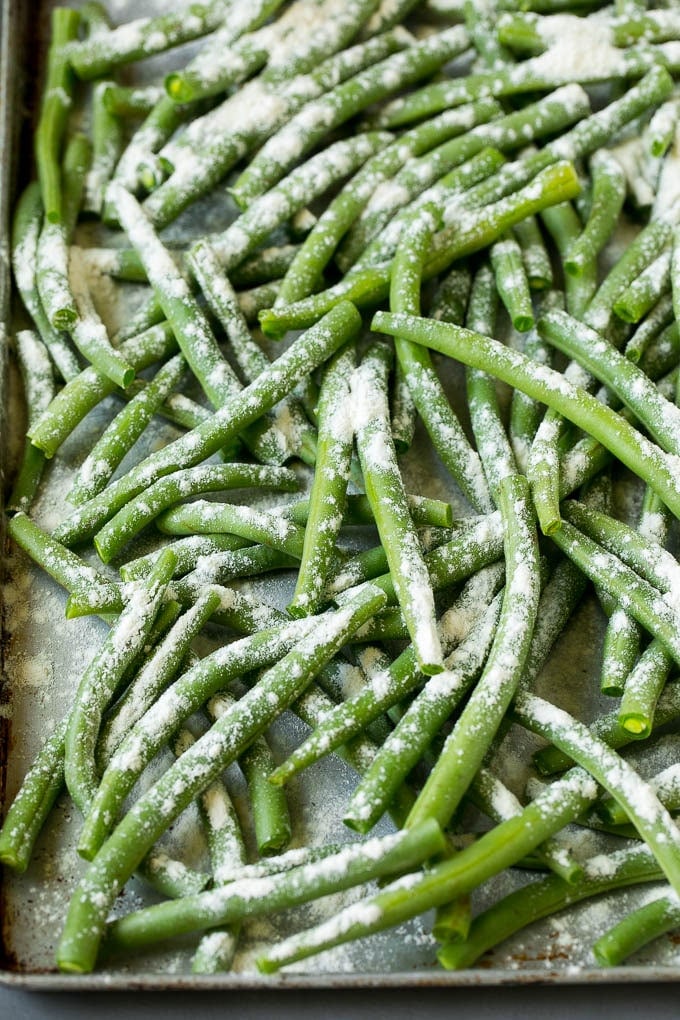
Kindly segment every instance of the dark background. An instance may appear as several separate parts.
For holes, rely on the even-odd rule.
[[[392,990],[279,991],[274,993],[231,991],[218,992],[34,993],[0,986],[0,1017],[4,1020],[54,1020],[96,1017],[101,1020],[127,1015],[138,1020],[159,1016],[172,1020],[209,1020],[229,1014],[241,1020],[298,1020],[302,1017],[326,1017],[341,1020],[409,1020],[422,1017],[439,1018],[456,1016],[456,1020],[553,1020],[564,1017],[595,1018],[614,1015],[619,1020],[630,1018],[657,1020],[680,1016],[680,986],[671,984],[623,985],[599,985],[593,986],[549,986]]]

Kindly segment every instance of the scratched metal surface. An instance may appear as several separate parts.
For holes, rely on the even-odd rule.
[[[470,972],[447,973],[439,969],[425,919],[347,947],[338,948],[273,978],[259,975],[251,963],[258,946],[315,922],[338,909],[339,897],[246,926],[242,947],[232,973],[206,977],[188,974],[191,948],[187,943],[131,959],[106,961],[93,976],[62,976],[54,968],[54,951],[69,895],[84,867],[72,847],[79,820],[71,804],[62,798],[38,845],[34,861],[24,876],[5,873],[0,877],[0,982],[35,989],[290,988],[467,986],[508,984],[634,982],[680,980],[680,950],[670,937],[638,956],[633,964],[610,972],[594,968],[588,947],[601,931],[644,893],[628,893],[614,901],[606,898],[538,924],[499,947]],[[66,709],[73,688],[104,628],[100,621],[64,621],[65,595],[20,555],[9,553],[3,537],[3,657],[0,693],[0,800],[9,804],[39,744]],[[49,2],[30,4],[17,0],[3,0],[0,124],[0,347],[2,395],[0,402],[0,469],[10,476],[24,422],[13,371],[6,372],[8,335],[21,321],[10,302],[6,226],[13,197],[30,172],[30,119],[47,33]],[[352,838],[340,820],[353,783],[351,772],[335,757],[314,767],[294,788],[295,842],[337,841]],[[593,600],[583,606],[541,680],[541,692],[560,695],[565,707],[574,709],[588,697],[587,713],[604,707],[590,697],[603,621]],[[92,435],[112,411],[106,404],[75,433],[47,473],[44,491],[35,512],[47,526],[66,514],[60,505],[71,473]],[[405,470],[415,490],[445,496],[447,486],[431,454],[417,444],[407,457]],[[191,839],[191,819],[176,826],[170,841],[200,866],[202,846]],[[513,734],[504,759],[503,778],[519,790],[525,778]],[[479,903],[489,902],[530,876],[518,872],[490,883]],[[301,739],[301,725],[287,719],[274,730],[280,753]],[[133,883],[117,905],[121,912],[154,899],[140,884]],[[145,12],[155,4],[118,0],[110,5],[117,20]],[[231,776],[232,791],[239,797],[238,776]],[[659,766],[653,755],[646,767]]]

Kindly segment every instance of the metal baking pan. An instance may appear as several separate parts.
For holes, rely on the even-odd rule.
[[[594,968],[587,947],[638,893],[619,895],[613,914],[606,898],[538,924],[499,947],[471,971],[446,973],[437,966],[433,943],[421,921],[327,953],[273,978],[259,975],[252,965],[253,949],[263,940],[279,939],[337,909],[339,902],[314,904],[247,927],[243,948],[232,973],[207,977],[191,976],[188,969],[191,947],[181,945],[130,960],[105,962],[93,976],[64,976],[54,969],[54,950],[71,889],[83,868],[70,839],[79,819],[64,798],[40,840],[33,863],[25,875],[0,874],[0,982],[33,989],[293,988],[462,986],[542,983],[594,983],[680,980],[680,947],[670,938],[637,956],[635,964],[608,971]],[[97,620],[64,621],[64,594],[7,547],[3,537],[2,675],[0,679],[0,802],[9,804],[39,743],[60,717],[103,625]],[[2,64],[0,84],[0,378],[0,468],[6,473],[24,422],[14,373],[8,370],[8,336],[22,315],[11,300],[8,261],[8,219],[15,194],[30,175],[32,122],[49,26],[50,1],[2,0]],[[340,820],[353,777],[338,760],[330,759],[311,770],[313,776],[296,787],[298,838],[335,841],[351,838]],[[592,680],[588,654],[596,649],[601,620],[595,601],[586,604],[561,642],[561,653],[542,677],[541,690],[564,684],[566,673],[577,687]],[[48,494],[37,508],[45,524],[58,509],[58,495],[83,443],[83,433],[75,435],[47,476]],[[415,451],[406,461],[414,483],[423,491],[434,465]],[[111,5],[116,19],[121,21],[165,4],[119,0]],[[492,882],[486,895],[492,899],[528,877],[521,873]],[[121,910],[149,901],[143,887],[134,885],[121,901]],[[300,728],[288,723],[276,729],[275,739],[283,745],[300,739]],[[439,495],[443,481],[432,479]]]

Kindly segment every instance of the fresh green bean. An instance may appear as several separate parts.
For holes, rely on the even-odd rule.
[[[29,426],[29,436],[33,444],[43,451],[48,458],[53,457],[61,445],[83,418],[107,396],[116,391],[116,384],[108,377],[99,372],[94,366],[90,366],[68,381],[65,387],[58,393],[35,423]],[[154,363],[167,357],[177,349],[174,335],[166,322],[152,327],[121,344],[119,349],[136,371],[140,371]]]
[[[93,597],[105,600],[111,612],[119,611],[122,607],[121,593],[115,584],[72,552],[43,530],[23,512],[19,512],[10,519],[7,526],[9,534],[26,553],[43,569],[69,592],[86,598]]]
[[[345,302],[320,321],[317,326],[296,340],[272,365],[271,369],[260,374],[257,379],[216,411],[208,421],[149,457],[121,479],[81,508],[55,532],[56,537],[68,544],[90,537],[127,502],[161,477],[179,469],[196,465],[221,448],[226,441],[239,433],[293,389],[301,375],[323,363],[332,353],[355,335],[361,323],[360,316],[352,304]]]
[[[91,163],[92,147],[88,137],[78,132],[70,138],[66,147],[60,171],[62,182],[62,200],[58,221],[46,219],[42,227],[37,248],[36,282],[40,300],[48,320],[55,329],[72,331],[78,319],[79,311],[71,280],[71,262],[69,248],[81,205],[86,175]]]
[[[88,971],[94,964],[111,902],[145,852],[147,842],[151,845],[202,787],[209,784],[272,720],[300,695],[320,668],[333,656],[359,626],[384,604],[384,595],[368,585],[342,608],[326,617],[324,623],[288,653],[228,712],[138,801],[98,853],[71,902],[58,953],[59,967],[69,971]]]
[[[124,457],[144,431],[153,416],[159,409],[170,392],[179,382],[184,371],[186,363],[181,355],[177,355],[160,368],[153,380],[129,401],[103,433],[87,456],[77,473],[68,498],[75,505],[85,502],[103,489]]]
[[[499,481],[497,496],[503,520],[507,578],[501,614],[489,656],[480,679],[446,743],[408,819],[408,825],[416,825],[423,817],[434,817],[446,823],[462,798],[493,738],[518,687],[528,654],[539,603],[540,585],[537,539],[529,503],[528,485],[522,475],[511,475]]]
[[[174,555],[168,551],[163,554],[152,572],[137,592],[133,593],[100,649],[93,658],[82,676],[70,715],[65,738],[65,778],[68,790],[82,814],[86,814],[97,789],[94,764],[96,743],[104,709],[113,696],[124,672],[142,649],[159,608],[174,566]]]
[[[423,320],[411,316],[377,312],[373,320],[373,328],[386,333],[395,333],[485,370],[554,408],[602,443],[649,484],[676,515],[680,514],[680,497],[669,457],[630,426],[620,415],[603,405],[595,398],[565,381],[561,375],[548,368],[534,366],[521,354],[509,350],[498,342],[452,325]]]
[[[76,38],[80,21],[79,11],[60,6],[52,11],[51,32],[51,41],[48,53],[47,72],[35,140],[35,154],[43,204],[47,221],[51,223],[59,223],[62,216],[62,183],[60,166],[61,152],[68,116],[71,108],[74,80],[71,61],[67,53],[67,46]]]
[[[596,797],[597,785],[582,769],[574,769],[565,779],[554,784],[523,809],[521,814],[504,822],[485,834],[475,843],[424,872],[416,872],[392,883],[376,895],[347,907],[328,922],[289,938],[259,958],[257,967],[268,972],[331,947],[399,924],[470,891],[493,874],[518,861],[527,853],[580,814]]]
[[[442,670],[442,653],[436,629],[433,596],[426,565],[423,560],[416,531],[411,518],[391,436],[387,398],[387,375],[391,358],[389,350],[385,345],[373,345],[353,374],[350,384],[351,398],[357,412],[355,419],[356,441],[368,498],[372,508],[379,534],[386,553],[398,599],[412,639],[420,668],[427,674]]]
[[[62,377],[67,382],[79,374],[80,368],[77,356],[65,335],[56,331],[48,320],[39,297],[36,277],[37,251],[43,218],[43,208],[39,182],[35,181],[27,185],[17,202],[12,223],[11,256],[15,282],[24,304]]]
[[[467,44],[467,32],[456,26],[414,44],[401,53],[394,54],[350,79],[306,106],[266,142],[237,181],[231,190],[239,205],[243,207],[276,183],[299,159],[329,133],[332,128],[344,123],[357,113],[400,88],[427,77],[463,50]]]
[[[95,545],[102,561],[109,562],[140,531],[165,509],[179,501],[203,492],[214,492],[249,486],[271,486],[288,491],[295,491],[299,485],[295,476],[289,469],[255,465],[233,464],[218,465],[206,464],[172,473],[161,478],[142,493],[125,504],[118,512],[95,536]]]
[[[196,897],[171,910],[169,903],[128,915],[108,928],[106,946],[112,948],[132,948],[177,934],[289,907],[360,884],[374,878],[410,870],[445,847],[444,838],[435,823],[427,823],[407,834],[403,832],[348,845],[338,854],[278,875],[275,885],[270,879],[248,881],[256,885],[234,883],[203,898]]]
[[[15,337],[16,352],[23,383],[29,427],[46,408],[54,397],[55,386],[51,360],[48,350],[37,334],[29,330],[20,330]],[[6,508],[11,511],[20,510],[29,511],[39,485],[45,462],[45,454],[26,439],[23,455]]]
[[[162,14],[155,17],[142,18],[105,33],[100,33],[85,40],[72,43],[68,49],[68,62],[80,79],[89,80],[100,77],[125,64],[163,52],[182,43],[201,37],[215,30],[228,15],[230,4],[224,0],[212,0],[212,2],[193,4],[189,11],[178,14]]]
[[[563,710],[534,695],[523,694],[515,703],[513,711],[518,720],[524,725],[555,743],[583,765],[599,783],[607,789],[624,808],[638,831],[649,847],[668,880],[675,890],[680,884],[680,834],[665,808],[661,805],[652,788],[638,776],[628,763],[602,741],[598,740],[587,727]]]
[[[619,888],[643,882],[657,881],[663,873],[646,846],[617,850],[605,859],[610,866],[609,873],[603,874],[599,867],[603,863],[599,857],[590,862],[585,862],[585,878],[575,886],[554,875],[546,877],[512,892],[475,917],[472,923],[467,940],[463,943],[447,943],[438,950],[438,961],[447,969],[461,970],[472,966],[485,952],[534,921],[553,914],[577,902]]]

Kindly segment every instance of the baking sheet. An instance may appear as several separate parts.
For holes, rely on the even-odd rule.
[[[33,988],[75,988],[263,987],[272,988],[462,985],[547,982],[593,983],[680,979],[680,949],[670,937],[635,957],[635,965],[608,971],[593,968],[587,947],[628,906],[648,895],[650,887],[583,906],[566,917],[550,918],[497,948],[474,971],[445,973],[437,965],[426,919],[326,953],[272,978],[259,975],[252,967],[257,945],[311,924],[337,909],[340,899],[326,900],[248,926],[234,972],[206,977],[187,974],[191,948],[185,944],[130,960],[110,961],[92,976],[65,976],[54,972],[54,950],[71,890],[86,865],[74,854],[72,835],[79,823],[75,810],[64,797],[39,842],[33,864],[23,877],[4,872],[0,889],[0,981]],[[104,628],[98,620],[64,621],[65,594],[33,568],[21,553],[5,554],[3,591],[2,684],[0,691],[0,797],[9,804],[41,740],[64,712],[72,690]],[[0,207],[3,234],[0,249],[0,355],[4,387],[1,456],[6,456],[23,423],[15,392],[17,378],[4,372],[10,315],[8,295],[7,212],[14,194],[29,172],[30,133],[28,112],[34,103],[36,70],[45,45],[50,4],[2,0],[3,61],[0,112]],[[296,841],[324,842],[351,839],[340,818],[353,783],[351,772],[334,757],[315,766],[295,788]],[[572,710],[591,686],[602,622],[595,600],[586,603],[561,643],[560,653],[541,679],[541,694],[564,688],[568,678]],[[46,487],[36,510],[41,523],[51,525],[64,515],[57,505],[83,449],[83,433],[97,426],[114,405],[103,405],[67,443],[46,476]],[[405,459],[405,471],[415,491],[443,496],[445,486],[433,457],[416,446]],[[302,737],[301,725],[286,720],[273,734],[281,752]],[[151,900],[146,889],[133,883],[116,905],[121,913]],[[518,872],[490,883],[483,897],[490,902],[515,883],[529,880],[530,874]],[[110,5],[117,20],[141,13],[143,4],[122,0]],[[522,783],[521,767],[511,776],[512,759],[507,758],[505,781]],[[188,829],[180,824],[171,837],[181,845]],[[232,788],[238,797],[238,776],[231,776]],[[341,902],[358,895],[350,891]]]

